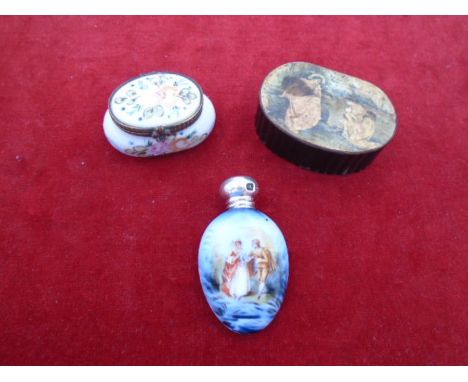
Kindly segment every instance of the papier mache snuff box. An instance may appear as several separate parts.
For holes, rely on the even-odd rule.
[[[394,107],[385,93],[375,85],[357,78],[306,62],[293,62],[282,65],[268,74],[261,87],[256,122],[257,132],[264,143],[273,151],[288,160],[303,167],[323,173],[336,174],[347,174],[359,171],[369,165],[394,136],[396,129],[397,119]]]
[[[127,155],[139,157],[152,157],[176,152],[189,149],[203,142],[211,132],[215,123],[215,112],[212,102],[203,92],[199,84],[192,79],[184,75],[170,72],[152,72],[132,79],[124,83],[114,90],[108,102],[108,109],[105,114],[103,125],[105,136],[114,148]]]
[[[271,218],[254,208],[254,198],[258,192],[258,185],[253,178],[245,176],[235,176],[224,181],[220,189],[221,196],[227,200],[228,210],[217,217],[207,227],[200,242],[198,264],[201,285],[207,301],[217,318],[228,328],[237,333],[251,333],[260,331],[269,325],[276,316],[282,304],[287,288],[289,273],[289,262],[287,245],[281,230]]]

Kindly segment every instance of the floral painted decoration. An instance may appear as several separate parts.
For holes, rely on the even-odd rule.
[[[125,149],[125,153],[134,156],[144,157],[151,156],[157,156],[180,151],[196,146],[206,138],[208,134],[203,134],[197,137],[196,132],[193,132],[186,136],[182,136],[176,137],[170,136],[161,141],[154,138],[148,138],[146,145],[138,145],[134,146],[130,143],[131,148]]]
[[[116,124],[142,130],[173,127],[197,115],[202,106],[202,90],[196,82],[185,76],[176,73],[158,72],[136,78],[120,86],[112,95],[109,105],[109,109]]]

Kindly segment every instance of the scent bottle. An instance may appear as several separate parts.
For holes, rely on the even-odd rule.
[[[288,283],[289,271],[289,263],[287,245],[282,232],[272,219],[254,207],[254,198],[259,190],[257,182],[249,176],[235,176],[224,181],[220,188],[220,195],[226,199],[228,209],[212,221],[205,230],[200,243],[198,263],[200,280],[207,301],[217,318],[228,328],[237,333],[252,333],[262,330],[270,324],[277,314],[282,304]]]

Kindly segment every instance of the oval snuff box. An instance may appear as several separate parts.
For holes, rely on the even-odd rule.
[[[215,121],[215,112],[212,102],[203,92],[199,84],[192,79],[182,74],[169,72],[152,72],[132,79],[119,86],[111,95],[105,115],[103,124],[105,136],[114,148],[123,153],[131,156],[150,157],[181,151],[194,147],[204,141],[212,131]]]
[[[397,119],[394,107],[384,92],[373,84],[363,80],[306,62],[293,62],[282,65],[269,73],[262,84],[256,120],[257,132],[264,143],[273,151],[290,161],[308,169],[331,174],[348,174],[362,170],[371,163],[382,149],[390,142],[396,131]]]

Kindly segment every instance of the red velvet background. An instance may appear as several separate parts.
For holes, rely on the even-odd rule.
[[[0,364],[468,364],[467,154],[468,128],[468,17],[1,17],[0,22],[0,102],[1,106],[0,153]],[[296,60],[308,61],[365,79],[383,88],[394,102],[400,122],[396,138],[364,172],[348,176],[329,176],[303,170],[271,153],[258,139],[253,125],[262,78],[277,65]],[[219,323],[204,300],[197,273],[197,247],[206,225],[225,208],[217,193],[220,181],[237,173],[255,176],[262,189],[256,205],[278,222],[288,239],[291,265],[290,282],[284,306],[274,322],[260,334],[242,336],[231,333]],[[183,72],[197,79],[215,104],[218,116],[213,136],[195,150],[149,160],[126,157],[113,149],[105,139],[101,127],[108,96],[118,84],[137,74],[164,69]]]

